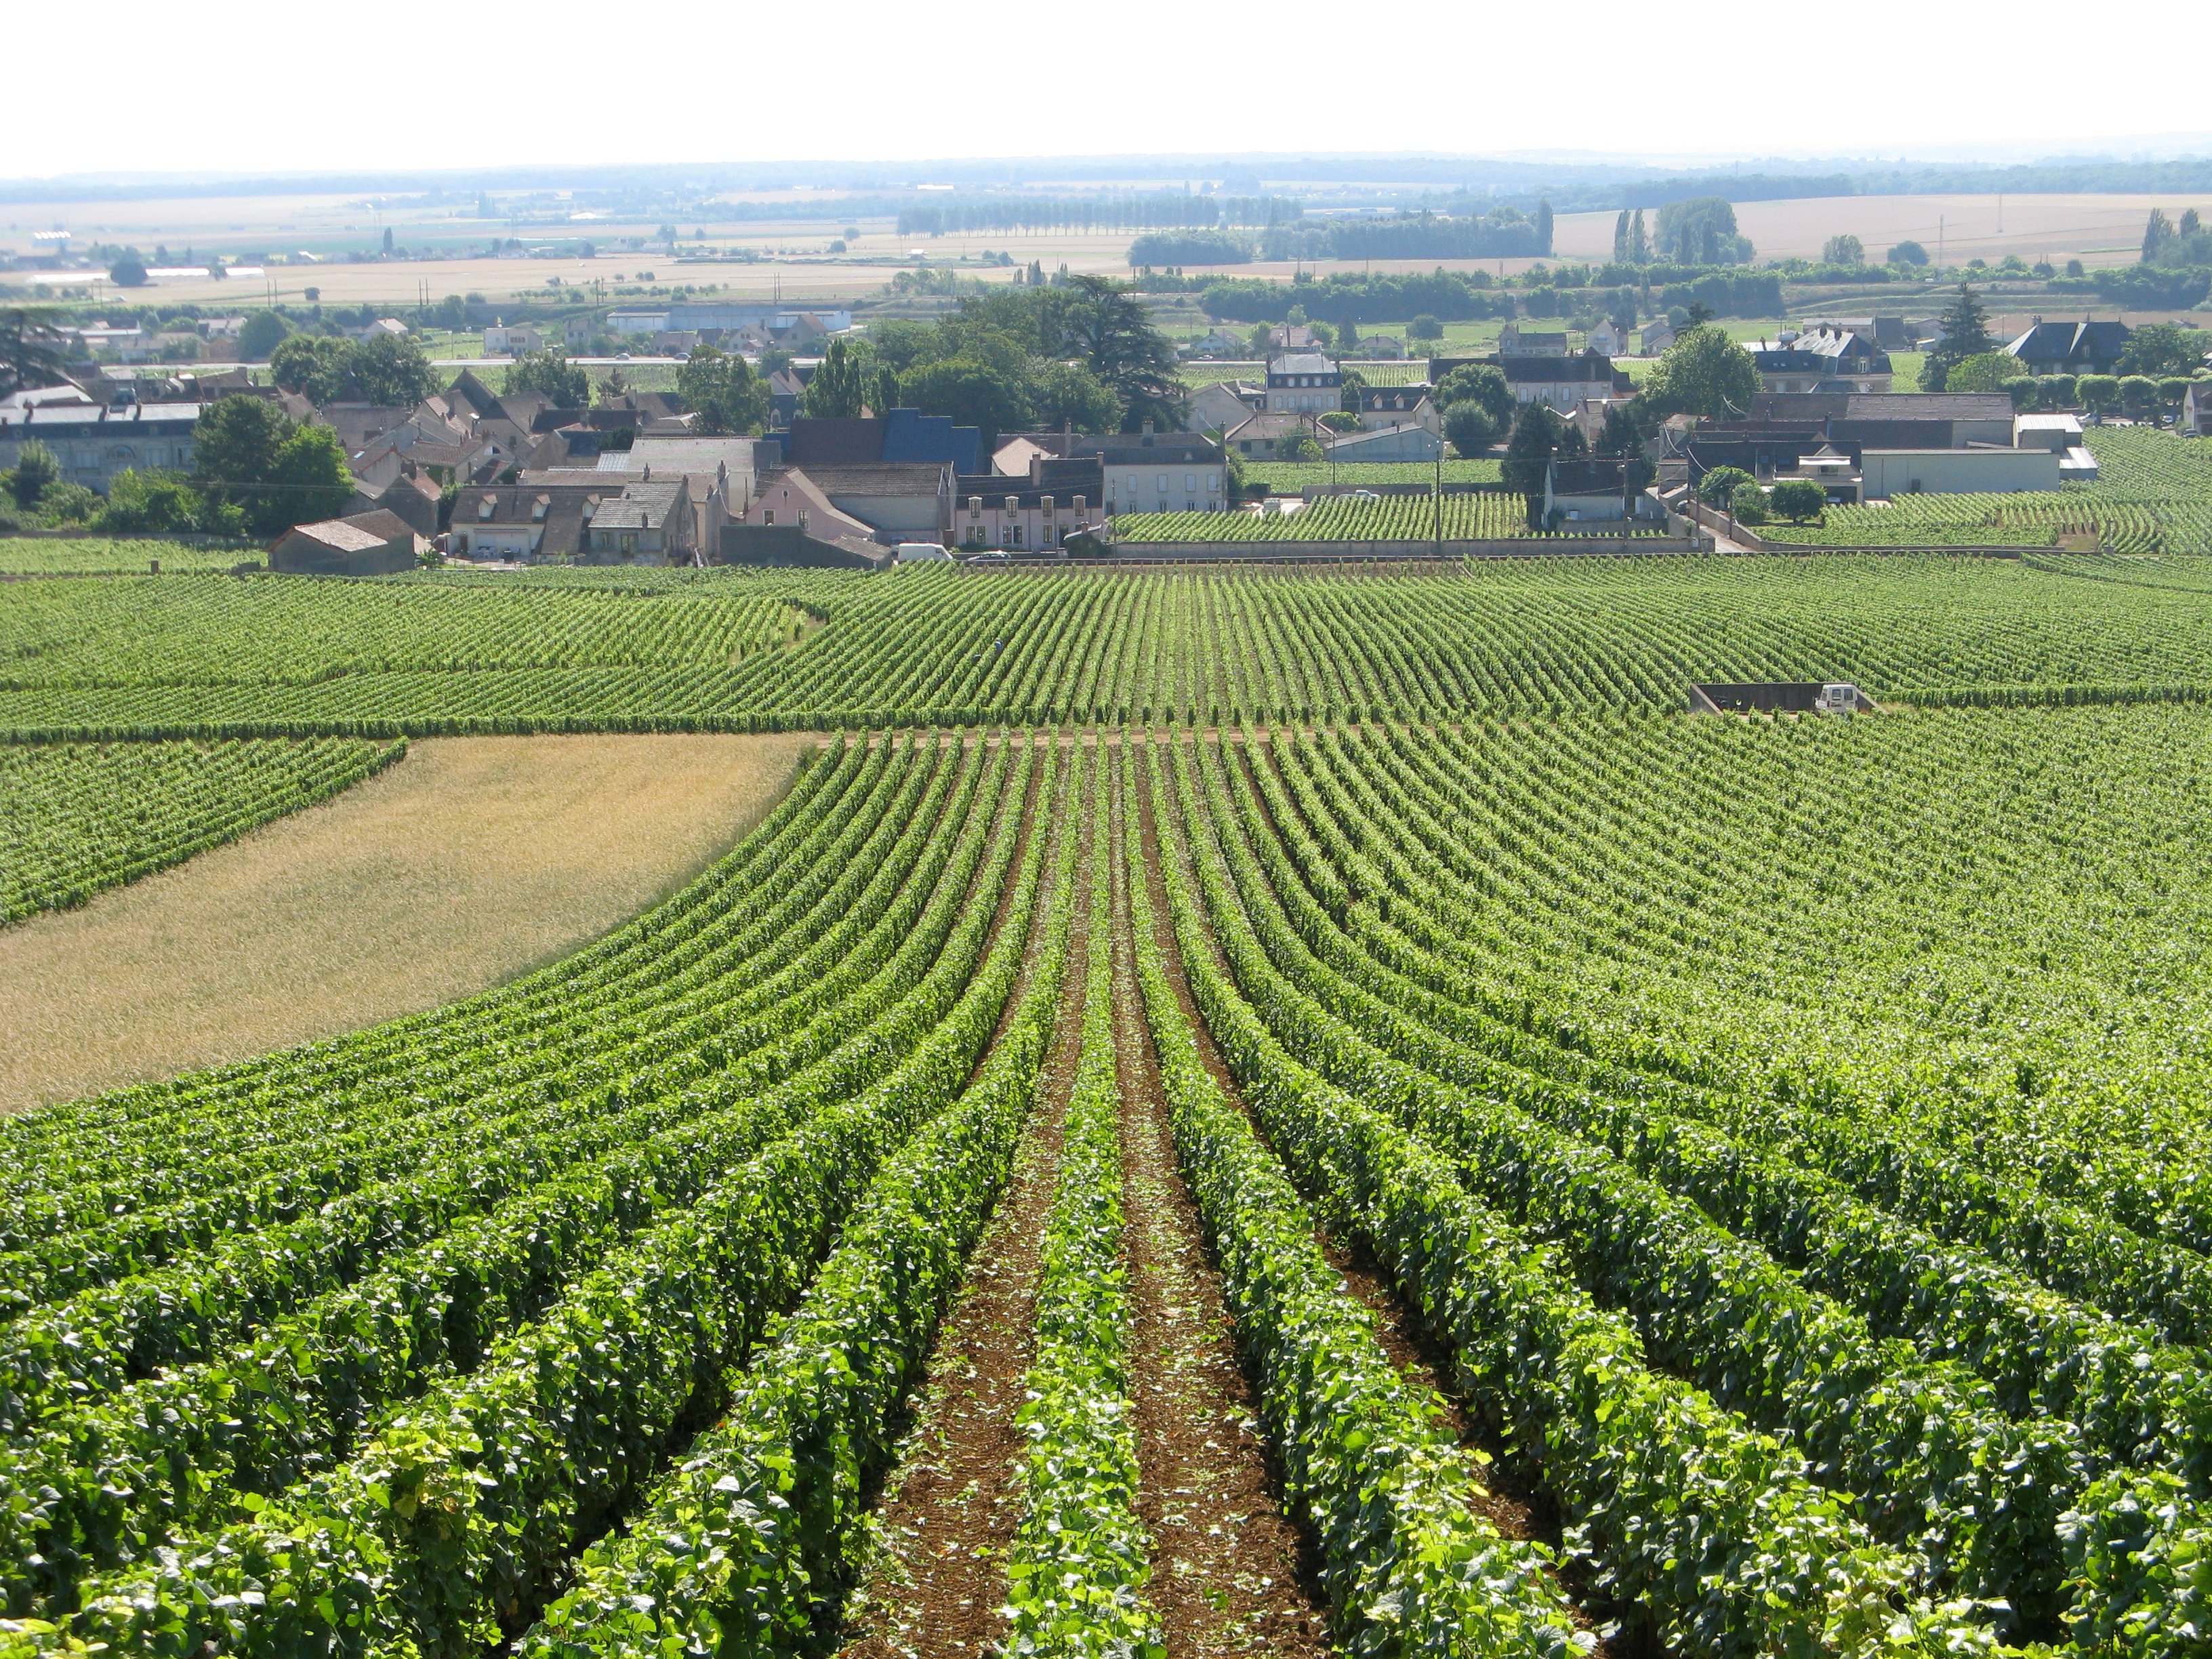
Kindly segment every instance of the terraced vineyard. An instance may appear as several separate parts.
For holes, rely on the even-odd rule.
[[[2212,594],[2186,574],[2156,582],[2069,580],[2069,560],[1607,558],[1571,556],[1350,575],[1206,568],[993,574],[913,568],[889,574],[544,571],[514,582],[428,574],[381,582],[176,576],[0,584],[0,733],[25,739],[662,729],[737,730],[1370,717],[1424,719],[1681,708],[1688,681],[1850,677],[1882,698],[2045,702],[2212,696]]]
[[[1845,722],[1649,716],[1236,730],[878,733],[820,750],[767,822],[691,888],[579,955],[475,1000],[296,1051],[28,1115],[0,1126],[0,1519],[7,1653],[737,1655],[915,1651],[1170,1655],[1218,1650],[1564,1658],[1596,1645],[1692,1655],[2197,1655],[2212,1468],[2212,1219],[2205,1164],[2207,710],[2140,707],[1911,712]],[[981,1252],[1018,1259],[1019,1293],[990,1292],[1009,1388],[915,1389]],[[1152,1278],[1221,1313],[1234,1345],[1214,1361]],[[1280,1532],[1273,1571],[1237,1562]]]
[[[290,811],[336,793],[401,757],[406,744],[338,739],[258,739],[216,743],[0,746],[0,924],[40,911],[74,907],[103,888],[133,881]]]

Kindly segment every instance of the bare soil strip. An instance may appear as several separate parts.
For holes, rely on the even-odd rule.
[[[813,734],[549,736],[423,739],[380,776],[71,912],[32,918],[0,933],[0,1110],[234,1060],[372,1024],[480,992],[564,954],[674,891],[749,831],[783,794]]]
[[[1139,1465],[1139,1511],[1154,1539],[1154,1570],[1148,1592],[1160,1615],[1170,1659],[1253,1652],[1291,1656],[1328,1654],[1325,1613],[1305,1541],[1286,1516],[1258,1429],[1255,1397],[1236,1358],[1231,1323],[1194,1206],[1177,1168],[1160,1078],[1135,985],[1126,895],[1115,881],[1115,990],[1131,1307],[1132,1406]],[[1157,869],[1157,848],[1145,825],[1147,869]]]
[[[873,1516],[869,1566],[846,1608],[848,1635],[839,1659],[939,1659],[995,1653],[1004,1638],[1007,1553],[1023,1512],[1024,1443],[1015,1421],[1035,1352],[1034,1331],[1041,1236],[1057,1188],[1066,1115],[1080,1046],[1085,941],[1091,922],[1079,909],[1073,928],[1045,1091],[1024,1136],[1009,1187],[975,1249],[968,1287],[945,1321],[921,1386],[915,1417]],[[1042,775],[1032,803],[1047,798],[1050,777]],[[1040,774],[1047,774],[1054,757],[1049,749],[1040,752]],[[1081,858],[1076,879],[1088,884],[1087,858]],[[1024,817],[1024,835],[1035,823],[1034,811]]]

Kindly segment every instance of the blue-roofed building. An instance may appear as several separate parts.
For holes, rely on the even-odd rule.
[[[900,409],[882,416],[793,419],[787,430],[770,433],[767,441],[781,447],[771,464],[803,467],[900,465],[950,466],[956,474],[975,474],[981,471],[981,433],[978,428],[956,426],[950,416],[926,416],[912,409]]]
[[[981,469],[980,428],[955,426],[951,416],[927,416],[911,409],[894,409],[886,417],[881,461],[891,465],[951,464],[957,475],[973,475]]]

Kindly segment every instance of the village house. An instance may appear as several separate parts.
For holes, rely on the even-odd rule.
[[[396,515],[416,534],[428,540],[440,533],[439,516],[442,489],[436,478],[408,463],[404,463],[380,484],[356,476],[354,492],[347,505],[347,516],[351,517],[382,510]]]
[[[116,475],[126,470],[163,469],[190,472],[194,459],[194,434],[203,411],[213,405],[197,403],[132,404],[119,405],[56,403],[0,409],[0,471],[15,467],[26,444],[35,439],[54,453],[63,479],[105,495]]]
[[[1626,331],[1617,326],[1609,319],[1601,319],[1587,332],[1585,342],[1587,348],[1611,356],[1627,355],[1628,337]]]
[[[1584,351],[1580,353],[1498,356],[1485,359],[1431,359],[1431,380],[1433,384],[1464,362],[1486,362],[1499,369],[1520,405],[1542,402],[1562,414],[1575,412],[1587,398],[1612,397],[1617,391],[1625,397],[1631,390],[1625,375],[1616,374],[1610,359],[1601,353]]]
[[[1224,447],[1248,459],[1279,457],[1286,453],[1285,443],[1301,437],[1310,438],[1316,445],[1325,445],[1330,433],[1320,424],[1319,414],[1284,411],[1270,411],[1252,415],[1224,434]]]
[[[693,546],[711,550],[719,546],[721,525],[733,519],[742,519],[754,488],[756,440],[747,436],[639,436],[628,450],[603,450],[597,458],[596,470],[604,474],[647,475],[664,478],[678,474],[685,477],[696,520]]]
[[[1229,504],[1225,490],[1225,458],[1222,450],[1206,438],[1191,434],[1156,433],[1148,419],[1141,433],[1075,437],[1072,446],[1072,457],[1097,459],[1102,465],[1105,506],[1108,514],[1150,511],[1225,511]]]
[[[1496,351],[1499,356],[1532,356],[1562,357],[1568,354],[1567,335],[1564,331],[1547,332],[1524,331],[1517,323],[1508,322],[1500,330]]]
[[[859,530],[855,532],[841,525],[826,540],[855,532],[890,544],[901,541],[945,541],[951,522],[954,471],[946,464],[809,464],[802,465],[778,465],[761,473],[752,501],[743,510],[742,522],[753,526],[787,526],[804,521],[811,534],[823,538],[820,507],[826,505]]]
[[[680,473],[664,477],[627,477],[619,495],[601,498],[587,514],[585,562],[594,564],[626,563],[667,565],[692,563],[696,546],[696,519],[690,499],[688,480]]]
[[[1870,339],[1854,331],[1820,330],[1802,332],[1784,331],[1771,346],[1764,341],[1750,349],[1764,391],[1773,392],[1884,392],[1890,391],[1893,380],[1891,360]]]
[[[449,525],[449,551],[459,557],[521,562],[573,562],[585,554],[589,516],[600,500],[619,495],[622,481],[586,471],[568,473],[525,472],[520,483],[466,487],[457,493]]]
[[[1364,386],[1359,392],[1357,414],[1362,430],[1370,431],[1395,428],[1404,426],[1419,426],[1435,432],[1442,432],[1441,415],[1433,404],[1427,385],[1386,386]]]
[[[2121,322],[2046,323],[2038,317],[2027,329],[2002,349],[2019,361],[2027,373],[2038,376],[2063,374],[2077,375],[2115,374],[2132,331]]]
[[[2181,407],[2181,429],[2200,437],[2212,437],[2212,380],[2200,379],[2191,382],[2184,397]]]
[[[518,356],[544,349],[544,337],[538,329],[524,324],[507,325],[501,320],[483,330],[482,346],[483,355],[489,356]]]
[[[1095,458],[1059,459],[1038,454],[1032,456],[1028,476],[1012,479],[996,473],[957,478],[955,486],[953,538],[963,550],[1001,549],[1015,552],[1058,548],[1074,532],[1096,526],[1102,514],[1103,467]]]
[[[1185,400],[1184,429],[1194,432],[1230,432],[1267,404],[1267,388],[1240,381],[1210,382],[1192,392]]]
[[[1336,362],[1322,353],[1307,352],[1286,354],[1269,361],[1266,393],[1266,413],[1299,412],[1317,414],[1339,409],[1341,397],[1341,375]]]
[[[1437,431],[1423,424],[1409,423],[1402,426],[1372,428],[1335,434],[1322,434],[1328,459],[1336,464],[1377,462],[1399,463],[1432,463],[1443,453],[1443,441]]]

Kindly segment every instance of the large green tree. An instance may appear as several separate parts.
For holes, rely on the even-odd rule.
[[[510,393],[533,393],[545,397],[557,409],[580,409],[588,407],[591,398],[590,378],[580,366],[572,364],[562,352],[548,349],[523,354],[507,369],[505,389]]]
[[[2134,328],[2117,365],[2123,374],[2138,374],[2154,377],[2191,375],[2204,369],[2208,345],[2203,331],[2185,329],[2172,324],[2150,324]]]
[[[1059,301],[1054,308],[1064,349],[1076,357],[1121,400],[1123,428],[1132,430],[1147,417],[1169,427],[1179,424],[1182,400],[1173,344],[1152,322],[1141,299],[1127,285],[1090,274],[1073,276],[1066,286],[1042,291]]]
[[[767,420],[769,406],[767,387],[754,375],[750,364],[741,356],[725,353],[711,343],[697,344],[677,374],[677,392],[688,408],[696,415],[698,429],[711,434],[758,433]]]
[[[873,382],[867,345],[842,337],[832,338],[806,387],[803,401],[803,413],[810,418],[848,418],[860,416],[868,405],[868,398]]]
[[[272,350],[270,361],[271,377],[278,386],[303,397],[319,405],[339,400],[345,392],[351,343],[340,337],[300,333],[283,339]]]
[[[1001,365],[965,355],[917,366],[900,379],[900,395],[904,403],[927,414],[949,416],[958,424],[980,427],[987,434],[1022,428],[1030,424],[1031,407],[1023,382],[1006,374]]]
[[[36,508],[46,491],[61,481],[61,470],[58,458],[46,443],[33,438],[21,447],[15,466],[0,477],[5,479],[7,491],[18,507],[27,510]]]
[[[1031,418],[1039,428],[1055,428],[1068,425],[1078,432],[1096,433],[1111,430],[1118,423],[1121,406],[1114,392],[1082,365],[1045,362],[1037,370],[1031,383]]]
[[[1750,354],[1717,326],[1701,323],[1685,331],[1662,354],[1640,394],[1649,408],[1658,416],[1684,413],[1716,418],[1747,416],[1761,388],[1758,370]]]
[[[289,320],[278,311],[265,308],[251,314],[242,326],[239,337],[239,352],[241,359],[249,362],[265,362],[292,331]]]
[[[1527,498],[1528,520],[1533,526],[1540,520],[1548,464],[1558,452],[1565,426],[1557,413],[1540,401],[1527,405],[1516,422],[1500,471],[1504,488]]]
[[[295,426],[274,404],[250,396],[231,396],[204,411],[195,432],[194,485],[211,503],[238,508],[246,529],[257,536],[270,537],[298,523],[320,520],[342,512],[354,488],[337,434],[325,427]]]
[[[413,407],[436,391],[436,377],[421,347],[409,337],[380,334],[352,345],[346,367],[365,402],[385,407]]]
[[[1502,431],[1513,421],[1517,402],[1502,371],[1492,364],[1471,364],[1455,368],[1438,383],[1431,395],[1438,410],[1448,410],[1454,404],[1471,402],[1481,407],[1497,429]]]
[[[100,512],[95,528],[106,532],[142,534],[235,533],[243,529],[243,514],[237,507],[209,502],[183,476],[158,470],[125,469],[111,481],[105,506]]]

